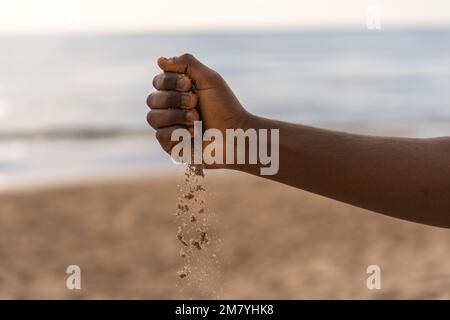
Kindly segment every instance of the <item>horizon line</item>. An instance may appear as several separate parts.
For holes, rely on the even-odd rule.
[[[267,28],[258,26],[250,27],[223,27],[201,28],[185,28],[137,29],[83,30],[82,28],[75,30],[65,29],[67,30],[49,30],[34,32],[25,31],[9,32],[0,32],[0,38],[21,37],[32,37],[89,36],[116,36],[139,35],[165,35],[170,36],[183,35],[232,34],[269,34],[307,32],[331,32],[368,31],[372,32],[395,31],[441,30],[450,29],[450,21],[449,23],[429,24],[391,24],[387,27],[382,27],[377,30],[369,30],[364,24],[330,25],[291,26],[276,26],[271,28]]]

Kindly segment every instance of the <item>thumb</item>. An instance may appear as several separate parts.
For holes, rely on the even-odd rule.
[[[157,63],[162,70],[166,72],[182,73],[187,75],[191,79],[198,89],[205,89],[211,85],[211,83],[207,84],[216,77],[217,73],[213,70],[209,68],[196,59],[193,55],[189,54],[184,54],[177,57],[170,58],[166,58],[162,57],[158,59]]]

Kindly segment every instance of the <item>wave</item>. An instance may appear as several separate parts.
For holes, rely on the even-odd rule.
[[[150,131],[138,128],[122,127],[78,127],[76,128],[56,128],[44,129],[36,131],[30,131],[0,132],[0,142],[25,141],[29,142],[32,141],[46,141],[50,142],[54,141],[81,140],[115,139],[126,137],[135,137],[149,135]]]

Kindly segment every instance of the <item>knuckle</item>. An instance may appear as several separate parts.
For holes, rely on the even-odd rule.
[[[184,125],[192,123],[193,120],[194,122],[195,117],[194,110],[183,110],[182,114],[180,116],[180,123],[184,124]]]
[[[200,118],[200,116],[198,112],[194,109],[192,111],[192,116],[193,114],[192,119],[194,121],[198,121]]]
[[[194,57],[193,56],[193,55],[189,53],[185,53],[181,55],[180,58],[185,61],[188,62],[192,61]]]
[[[190,95],[191,103],[192,107],[196,107],[198,103],[198,96],[196,94],[192,94]]]
[[[177,114],[176,109],[169,109],[171,110],[167,110],[166,119],[168,125],[173,125],[176,121],[177,117],[176,116]]]
[[[169,154],[170,154],[172,149],[172,145],[169,143],[168,143],[161,144],[162,147],[164,151],[168,153]]]
[[[214,70],[212,70],[208,73],[208,77],[207,75],[209,81],[220,82],[218,81],[223,81],[223,79],[219,73]]]
[[[155,134],[156,139],[161,143],[165,142],[164,141],[164,135],[162,130],[157,130]]]
[[[167,73],[162,76],[162,87],[165,89],[174,89],[176,85],[177,78],[172,74]]]
[[[181,99],[180,96],[181,95],[177,92],[169,91],[171,92],[167,92],[164,96],[165,105],[169,107],[178,107],[180,104],[179,100]]]
[[[159,109],[167,107],[171,104],[169,99],[170,95],[165,91],[157,91],[152,93],[149,97],[149,99],[148,104],[150,108],[155,109]]]
[[[148,95],[146,101],[146,102],[149,107],[152,107],[152,105],[154,97],[154,93],[152,93]]]
[[[155,117],[154,113],[151,111],[147,113],[147,121],[150,126],[154,128],[156,128]]]
[[[159,75],[155,75],[157,76],[154,76],[152,83],[152,84],[155,89],[159,89],[158,88]]]
[[[161,119],[164,126],[171,126],[177,123],[176,111],[178,111],[179,110],[171,109],[169,110],[164,110],[161,114],[161,115],[163,119]]]
[[[184,81],[186,88],[184,89],[190,90],[192,86],[192,82],[191,78],[185,75],[182,76],[182,77]]]
[[[162,92],[160,98],[160,104],[166,106],[166,107],[170,107],[170,98],[171,96],[169,92]]]
[[[172,122],[175,123],[179,124],[184,122],[186,118],[186,111],[188,110],[174,110],[177,111],[173,113],[172,116]]]
[[[172,95],[172,99],[174,106],[178,107],[181,106],[182,102],[182,93],[178,92],[173,92]]]

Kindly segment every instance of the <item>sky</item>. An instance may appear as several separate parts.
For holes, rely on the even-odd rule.
[[[0,35],[79,32],[83,33],[122,32],[157,32],[164,31],[179,32],[219,30],[289,29],[326,27],[365,27],[369,12],[377,12],[383,27],[398,26],[429,26],[450,25],[450,0],[380,0],[376,1],[358,0],[226,0],[219,1],[209,0],[54,0],[0,0]]]

